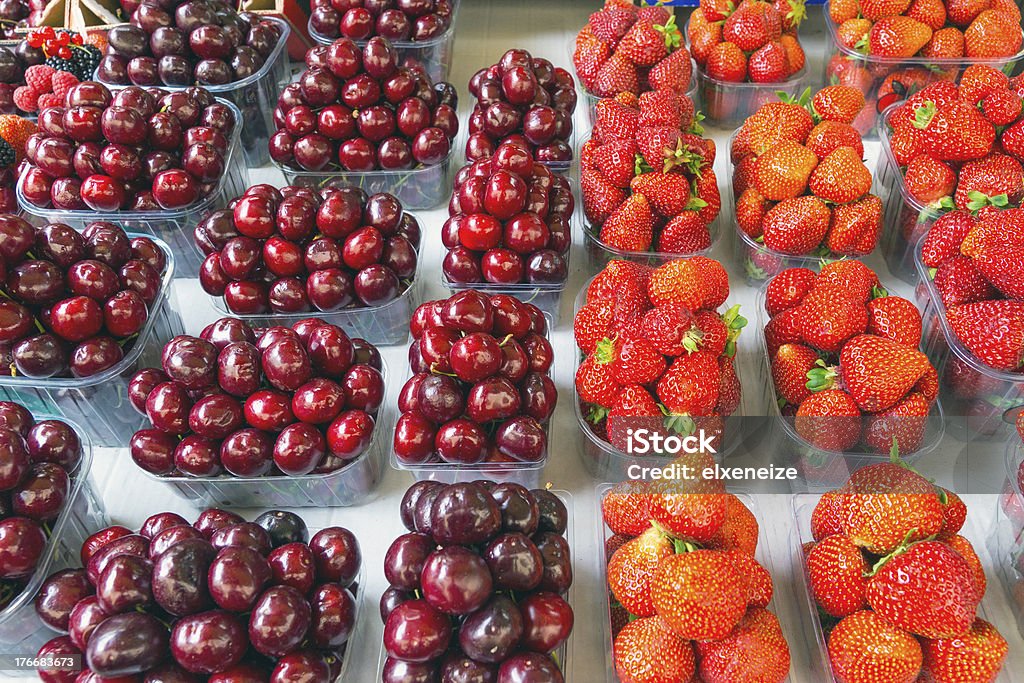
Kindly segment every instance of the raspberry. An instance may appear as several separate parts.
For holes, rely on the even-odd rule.
[[[27,112],[35,112],[37,109],[37,102],[39,95],[34,89],[29,86],[21,86],[16,88],[13,94],[13,99],[16,106],[21,110]]]
[[[55,70],[53,67],[43,64],[31,66],[25,71],[25,80],[27,85],[40,94],[52,92],[51,80]]]
[[[67,92],[81,81],[73,74],[67,71],[61,71],[57,70],[53,75],[51,80],[53,93],[59,97],[62,104]]]
[[[38,97],[37,104],[39,110],[41,110],[52,107],[59,107],[63,105],[64,99],[61,97],[53,93],[44,93]]]

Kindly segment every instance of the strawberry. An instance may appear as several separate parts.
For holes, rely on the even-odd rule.
[[[996,126],[1004,126],[1014,122],[1022,112],[1022,102],[1020,96],[1005,90],[988,94],[981,103],[982,112],[986,119]]]
[[[757,83],[776,83],[784,81],[792,71],[786,50],[780,41],[770,41],[759,48],[750,55],[747,66],[750,81]]]
[[[950,539],[959,533],[966,521],[967,512],[967,508],[961,498],[951,491],[942,488],[942,493],[940,499],[944,496],[945,500],[941,501],[943,509],[943,523],[939,536],[939,540],[944,540],[950,543]]]
[[[0,138],[8,144],[15,153],[14,168],[25,158],[26,142],[30,136],[38,131],[37,122],[11,114],[0,114]]]
[[[768,607],[774,594],[774,588],[771,576],[767,570],[755,559],[753,555],[736,550],[724,550],[725,554],[730,558],[742,575],[747,586],[747,604],[751,607]]]
[[[695,162],[699,164],[702,160],[702,156],[694,154],[691,150],[685,148],[678,129],[667,126],[641,128],[636,137],[639,150],[645,163],[652,169],[656,171],[667,173],[677,166],[686,166]]]
[[[773,250],[785,254],[799,255],[812,253],[821,243],[828,231],[831,214],[828,207],[818,198],[811,196],[801,196],[779,202],[766,213],[763,222],[764,245]]]
[[[855,88],[841,85],[833,85],[820,89],[813,97],[811,103],[812,111],[823,121],[830,121],[849,124],[853,122],[864,107],[865,103],[863,92]]]
[[[955,256],[942,263],[935,272],[934,281],[944,305],[947,309],[960,305],[978,302],[997,297],[997,291],[981,272],[971,259],[961,256]]]
[[[775,201],[797,197],[805,192],[808,180],[818,163],[818,158],[800,143],[787,140],[782,140],[765,151],[757,160],[754,177],[755,186],[762,195],[768,199]]]
[[[969,58],[1003,58],[1012,56],[1021,50],[1022,40],[1020,29],[1020,17],[1002,10],[986,9],[975,18],[964,32],[965,44],[965,55]]]
[[[918,679],[923,659],[921,646],[913,636],[888,624],[884,619],[869,610],[862,610],[846,617],[835,626],[828,637],[828,651],[832,670],[837,680],[843,683],[877,683],[884,681],[891,683],[915,683]]]
[[[606,357],[610,359],[612,374],[616,382],[622,385],[642,385],[651,383],[662,375],[666,367],[664,358],[649,341],[643,338],[629,335],[614,342],[608,340],[598,344],[596,352],[599,358]]]
[[[657,5],[655,6],[642,6],[637,9],[637,15],[638,19],[648,19],[654,22],[655,25],[664,26],[673,16],[666,7]]]
[[[715,478],[705,478],[704,470],[714,465],[714,460],[706,454],[692,454],[678,458],[675,465],[688,466],[694,474],[691,478],[681,481],[660,481],[652,484],[650,506],[652,516],[660,525],[678,539],[703,544],[710,543],[725,522],[728,501],[722,482]]]
[[[717,403],[720,386],[720,369],[715,355],[702,351],[684,354],[676,358],[657,383],[657,393],[669,412],[676,415],[701,416],[711,414]]]
[[[747,75],[747,57],[741,48],[731,42],[720,42],[708,51],[705,67],[708,76],[716,80],[727,82],[743,82]]]
[[[718,45],[722,43],[722,22],[706,23],[700,27],[691,20],[689,30],[689,47],[694,60],[701,66],[705,67],[712,53]]]
[[[932,35],[932,30],[928,25],[906,16],[888,16],[879,20],[873,25],[868,37],[868,52],[871,56],[894,58],[907,58],[915,56],[928,42]]]
[[[995,128],[978,110],[965,103],[958,101],[939,107],[929,101],[915,110],[916,119],[912,126],[918,129],[917,135],[919,143],[923,150],[932,152],[939,159],[953,161],[967,161],[980,158],[989,153],[995,140]]]
[[[999,91],[1006,91],[1009,87],[1009,77],[999,70],[984,64],[971,64],[964,71],[960,78],[958,94],[960,99],[972,105],[978,105],[986,96]]]
[[[786,343],[798,343],[802,341],[799,324],[799,317],[795,309],[788,309],[780,313],[769,321],[766,325],[764,331],[765,342],[770,358],[775,356],[779,348]]]
[[[696,672],[696,661],[692,644],[669,630],[658,617],[636,619],[626,624],[615,638],[613,646],[613,657],[616,676],[624,683],[669,683],[677,681],[690,681]]]
[[[872,180],[871,173],[852,147],[840,147],[818,162],[810,177],[809,186],[811,192],[820,198],[838,204],[851,202],[865,195],[871,188]]]
[[[955,59],[964,57],[965,47],[964,34],[957,27],[946,27],[935,31],[931,39],[921,51],[921,56],[931,59]]]
[[[696,269],[703,283],[702,308],[712,310],[716,309],[723,305],[728,297],[730,290],[728,273],[720,262],[704,256],[696,256],[691,258],[691,262]]]
[[[907,10],[910,4],[910,0],[860,0],[859,4],[861,14],[868,19],[872,21],[877,21],[885,17],[890,17],[904,14]]]
[[[704,167],[694,182],[694,189],[692,194],[706,204],[698,212],[702,220],[709,224],[713,222],[719,214],[722,206],[721,197],[716,175],[712,168]]]
[[[675,634],[683,638],[697,640],[719,640],[726,637],[745,615],[747,607],[747,596],[742,576],[728,556],[712,550],[696,550],[664,558],[658,567],[651,582],[651,591],[655,608],[663,621]]]
[[[981,683],[991,683],[997,679],[1008,653],[1008,643],[993,625],[981,619],[976,619],[967,633],[953,638],[939,639],[922,639],[923,663],[925,674],[930,680],[941,681],[977,681]]]
[[[609,217],[601,227],[600,238],[602,242],[617,249],[642,252],[650,249],[653,239],[653,231],[655,220],[651,207],[646,198],[640,194],[633,194],[618,208]]]
[[[760,155],[780,141],[786,140],[802,144],[816,124],[806,108],[794,102],[769,102],[761,107],[747,119],[743,126],[750,144],[749,153]]]
[[[753,557],[756,551],[758,542],[759,526],[756,517],[742,501],[733,494],[726,494],[726,500],[725,519],[722,525],[707,544],[708,549],[724,551],[734,550],[747,555]]]
[[[779,348],[771,364],[771,371],[773,382],[779,395],[788,403],[799,405],[812,394],[807,387],[808,381],[808,372],[814,368],[819,360],[819,355],[815,350],[807,346],[799,344],[785,344]]]
[[[867,310],[863,303],[856,299],[853,292],[819,283],[803,300],[795,310],[801,337],[806,344],[825,352],[838,352],[847,341],[866,330],[868,319]]]
[[[868,603],[877,614],[896,627],[925,638],[951,638],[967,632],[974,621],[980,598],[977,594],[969,565],[958,553],[945,544],[937,541],[923,541],[915,543],[882,564],[868,583],[866,594]]]
[[[866,600],[867,577],[870,568],[861,551],[846,535],[835,534],[825,537],[812,548],[806,559],[806,568],[809,586],[817,604],[830,615],[837,618],[842,618],[865,608]]]
[[[648,283],[648,296],[655,306],[671,303],[680,304],[695,312],[704,308],[713,309],[721,305],[729,295],[728,275],[719,262],[700,256],[696,256],[691,258],[671,260],[654,270]]]
[[[716,312],[708,310],[701,310],[694,316],[693,327],[689,333],[689,338],[693,345],[694,351],[698,348],[717,357],[725,353],[727,344],[730,338],[731,331],[720,315]]]
[[[639,19],[622,39],[616,49],[617,53],[621,54],[638,66],[649,67],[653,66],[666,57],[671,50],[678,47],[682,36],[675,25],[674,17],[670,17],[668,24],[663,26],[658,26],[650,19]]]
[[[976,219],[967,211],[952,211],[941,216],[935,221],[926,236],[922,245],[922,261],[931,268],[936,268],[945,260],[959,254],[960,247],[967,235],[976,224]]]
[[[573,56],[573,62],[580,80],[588,91],[593,88],[601,68],[611,55],[611,50],[609,44],[601,41],[594,36],[587,40],[578,39]]]
[[[906,15],[928,26],[936,33],[946,25],[947,12],[943,0],[913,0],[907,10]],[[934,32],[931,40],[935,38]]]
[[[639,327],[639,333],[649,340],[660,353],[669,356],[678,356],[685,352],[684,344],[687,340],[693,317],[689,310],[684,306],[676,304],[664,304],[650,310],[645,313]]]
[[[921,314],[913,303],[906,299],[896,296],[886,296],[868,301],[868,333],[887,338],[897,343],[916,349],[921,344],[922,328]]]
[[[609,218],[626,200],[626,195],[624,191],[617,187],[597,171],[589,171],[583,170],[581,174],[581,190],[586,218],[593,225],[599,225],[605,223]]]
[[[765,609],[758,607],[752,607],[729,634],[720,640],[698,642],[696,646],[699,654],[699,673],[704,683],[779,683],[787,679],[790,666],[790,651],[777,618]]]
[[[1024,159],[1024,119],[1014,123],[1004,130],[1001,136],[1000,141],[1004,150],[1019,160]]]
[[[602,41],[613,46],[626,35],[637,19],[635,10],[615,7],[607,7],[590,15],[588,24],[596,37]]]
[[[808,135],[806,142],[807,148],[819,158],[823,158],[836,149],[845,146],[853,148],[859,159],[863,157],[864,152],[862,139],[860,133],[850,124],[831,121],[822,121],[813,128]]]
[[[799,41],[796,36],[788,33],[784,33],[779,40],[786,54],[787,61],[789,66],[789,75],[796,74],[805,68],[806,62],[806,55]]]
[[[904,182],[909,194],[916,199],[925,204],[935,203],[944,198],[952,196],[957,180],[957,175],[949,165],[930,154],[921,154],[914,157],[909,163],[904,173]]]
[[[975,211],[989,205],[1000,206],[1019,203],[1024,195],[1024,183],[1020,182],[1024,174],[1024,168],[1019,161],[1010,156],[997,153],[992,153],[978,160],[965,163],[960,169],[957,187],[954,196],[954,201],[957,209]]]
[[[764,218],[771,204],[756,188],[750,187],[743,191],[736,200],[735,213],[736,223],[743,232],[753,239],[761,238]]]
[[[878,275],[861,261],[845,259],[825,263],[821,268],[815,285],[836,287],[844,290],[851,296],[866,303],[875,295],[875,289],[881,287]]]
[[[1024,209],[1015,208],[1000,211],[990,216],[982,215],[979,222],[975,224],[960,245],[960,251],[963,255],[974,257],[986,244],[995,243],[1001,243],[1008,240],[1018,241],[1024,241]]]
[[[850,396],[844,392],[836,389],[829,389],[811,395],[798,405],[794,425],[798,434],[813,447],[828,451],[848,451],[858,442],[861,430],[860,411]]]
[[[606,422],[608,441],[621,452],[628,454],[631,430],[646,429],[650,432],[662,432],[663,416],[659,407],[648,391],[642,387],[633,385],[623,388],[608,414]]]
[[[612,99],[603,99],[598,102],[596,112],[597,117],[595,126],[600,128],[600,138],[604,143],[613,140],[622,140],[635,141],[636,134],[639,126],[639,112],[635,107],[631,107]]]
[[[947,10],[948,21],[956,26],[965,27],[969,26],[980,13],[990,7],[990,0],[946,0]]]
[[[723,28],[723,40],[734,44],[740,50],[744,52],[754,52],[769,42],[777,40],[781,35],[781,17],[772,5],[754,0],[741,3],[737,8],[725,21]]]
[[[594,353],[598,343],[607,336],[612,320],[616,302],[612,299],[589,300],[576,314],[573,325],[576,344],[587,356]]]
[[[616,53],[605,61],[594,80],[593,93],[600,97],[611,97],[620,91],[639,93],[639,78],[636,67],[623,55]]]
[[[678,216],[670,220],[662,230],[658,242],[658,251],[663,253],[684,255],[698,253],[707,249],[711,246],[711,235],[707,225],[696,211],[684,211]]]
[[[987,589],[987,578],[982,564],[973,546],[968,539],[958,534],[955,534],[942,540],[960,555],[967,563],[970,568],[975,590],[979,598],[983,598]]]
[[[693,103],[687,98],[669,90],[660,90],[643,93],[639,99],[639,106],[640,112],[639,127],[660,126],[667,126],[681,129],[686,128],[692,123],[693,113]]]
[[[817,279],[817,273],[807,268],[787,268],[774,277],[765,288],[765,307],[769,317],[773,317],[785,310],[793,308],[798,305],[814,286]]]
[[[608,181],[617,187],[623,189],[628,188],[634,176],[635,166],[635,158],[637,151],[635,142],[629,141],[610,141],[597,148],[593,154],[593,163]]]
[[[773,7],[780,13],[782,21],[782,30],[785,32],[794,31],[807,17],[805,0],[773,0]]]
[[[892,407],[910,390],[930,366],[927,356],[916,349],[899,344],[889,339],[867,334],[862,334],[850,340],[843,346],[840,356],[840,365],[846,387],[860,408],[867,412],[880,412]]]
[[[615,403],[619,388],[612,375],[610,364],[598,362],[595,356],[588,356],[581,364],[576,373],[575,382],[577,393],[582,401],[604,408],[609,408]]]
[[[606,298],[613,299],[617,298],[621,290],[631,282],[635,282],[645,288],[650,275],[653,269],[648,266],[633,262],[621,260],[613,260],[608,262],[602,271],[592,279],[587,288],[587,301],[590,302]]]
[[[723,21],[735,11],[737,5],[731,0],[700,0],[699,4],[700,16],[708,22],[718,22]],[[698,13],[695,9],[694,14]]]
[[[668,217],[678,216],[686,210],[690,201],[690,186],[686,177],[679,173],[664,173],[652,172],[635,176],[630,184],[631,190],[644,196],[653,208],[663,216]]]
[[[834,24],[839,25],[848,20],[860,16],[860,5],[859,0],[837,0],[830,3],[828,7],[829,16]]]
[[[606,493],[601,501],[602,517],[604,522],[613,533],[634,537],[641,535],[650,528],[649,494],[647,484],[642,481],[631,481],[618,484]]]
[[[842,533],[842,504],[843,500],[841,491],[826,491],[821,497],[812,512],[810,524],[812,536],[816,541],[820,541],[826,537],[835,534]]]
[[[839,44],[851,50],[857,50],[859,46],[866,42],[866,38],[872,26],[872,22],[867,19],[857,17],[849,19],[836,27],[836,39]],[[849,85],[847,79],[855,73],[854,70],[847,69],[843,72],[847,77],[840,79],[836,79],[839,85]]]
[[[1003,294],[1009,298],[1024,300],[1024,244],[1020,243],[987,244],[973,255],[973,262],[979,272]]]
[[[663,59],[650,70],[647,76],[648,82],[653,90],[670,90],[680,95],[686,95],[692,76],[692,67],[690,53],[683,46],[671,53],[667,58]]]
[[[616,600],[633,615],[640,617],[653,616],[656,612],[652,591],[654,578],[661,565],[674,555],[673,544],[666,534],[656,528],[651,528],[619,548],[608,562],[607,577],[609,587]]]
[[[947,321],[959,340],[979,359],[996,370],[1017,371],[1024,365],[1024,301],[997,300],[966,304],[947,309]]]
[[[863,441],[868,448],[878,453],[888,453],[895,445],[903,452],[908,453],[918,451],[923,441],[931,404],[920,392],[911,392],[891,408],[868,417],[865,423]]]
[[[831,222],[825,244],[832,253],[845,256],[862,256],[873,252],[877,245],[882,225],[883,206],[880,198],[869,193],[863,199],[847,204],[838,205],[833,208]]]

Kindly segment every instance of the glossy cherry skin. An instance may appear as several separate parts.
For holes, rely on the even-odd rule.
[[[311,611],[308,603],[301,592],[289,586],[275,586],[264,592],[255,605],[249,619],[249,639],[253,647],[262,654],[269,657],[281,657],[296,648],[305,636],[311,622]]]
[[[246,653],[246,638],[244,622],[237,616],[223,610],[214,610],[187,616],[177,621],[171,633],[170,649],[175,661],[188,671],[199,674],[209,674],[237,665]]]
[[[133,555],[120,555],[112,559],[103,570],[96,585],[96,595],[100,608],[110,614],[126,612],[148,604],[152,601],[151,579],[152,565],[149,560]]]
[[[166,656],[168,645],[168,633],[166,627],[151,615],[137,612],[130,612],[112,616],[100,623],[91,633],[86,651],[86,662],[91,670],[100,676],[109,677],[137,674],[154,667]]]
[[[297,590],[304,595],[310,594],[316,579],[315,560],[311,550],[305,543],[295,542],[276,547],[267,557],[272,571],[274,584],[289,586]]]
[[[216,604],[223,609],[235,612],[246,612],[250,610],[272,578],[271,568],[265,557],[252,548],[239,546],[221,548],[208,570],[208,584],[211,597]]]
[[[35,598],[36,615],[48,626],[57,632],[67,632],[71,613],[76,604],[81,600],[93,594],[93,588],[89,582],[84,569],[67,569],[55,573],[46,579]]]
[[[350,591],[335,584],[326,583],[320,586],[314,591],[311,598],[312,618],[310,630],[313,641],[318,648],[337,649],[349,640],[355,625],[355,599]]]
[[[421,590],[428,603],[445,613],[461,615],[470,613],[482,606],[492,592],[493,586],[492,578],[485,562],[476,554],[461,546],[449,546],[433,553],[425,562],[421,578]]]
[[[353,460],[366,452],[372,442],[375,425],[374,419],[367,413],[361,410],[346,410],[333,420],[327,430],[326,437],[329,451],[334,455],[343,460]]]
[[[196,539],[185,539],[169,548],[155,559],[153,563],[152,584],[153,596],[157,604],[172,615],[181,616],[197,613],[213,606],[207,587],[207,575],[209,567],[218,552],[208,541]]]
[[[269,472],[273,465],[273,441],[267,433],[256,429],[243,429],[233,433],[222,442],[220,453],[221,463],[228,472],[240,477],[259,477]]]
[[[208,541],[216,548],[233,547],[248,547],[265,556],[271,549],[271,541],[269,536],[263,528],[253,522],[240,522],[215,530]]]
[[[316,533],[309,541],[309,546],[313,553],[319,579],[336,583],[344,587],[349,587],[357,576],[361,562],[361,553],[358,541],[350,530],[338,527],[328,527]]]
[[[501,514],[497,504],[485,488],[475,483],[459,483],[439,491],[430,508],[430,529],[436,540],[441,543],[475,544],[485,542],[497,534],[501,526]]]
[[[311,473],[323,458],[327,448],[325,439],[320,430],[310,424],[300,422],[288,426],[279,434],[275,443],[273,454],[273,460],[276,466],[285,474],[291,476],[301,476]]]
[[[432,607],[426,600],[419,599],[406,602],[398,606],[389,616],[384,628],[384,645],[389,656],[412,662],[428,662],[439,657],[446,651],[451,639],[451,621],[448,616]]]
[[[507,595],[496,595],[475,612],[467,617],[460,628],[459,643],[462,651],[476,661],[494,664],[500,663],[509,657],[519,644],[524,630],[523,618],[517,605]]]

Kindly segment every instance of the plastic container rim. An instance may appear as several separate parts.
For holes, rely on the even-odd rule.
[[[424,48],[437,46],[453,37],[459,10],[462,0],[452,0],[452,7],[451,20],[448,28],[440,35],[424,41],[407,40],[403,41],[392,41],[388,39],[392,46],[397,49]],[[329,45],[346,37],[342,36],[335,38],[330,38],[319,33],[312,28],[312,18],[307,21],[307,28],[311,38],[320,45]],[[364,46],[370,39],[352,40],[360,47]]]
[[[808,69],[806,64],[798,71],[781,81],[769,82],[764,82],[742,81],[738,82],[730,81],[723,81],[715,78],[706,73],[700,65],[695,63],[694,66],[694,78],[699,82],[703,80],[717,87],[730,88],[748,88],[752,89],[759,88],[773,88],[784,87],[792,85],[801,85],[805,78],[807,77]]]

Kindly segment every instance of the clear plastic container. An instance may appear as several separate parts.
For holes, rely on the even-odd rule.
[[[451,191],[450,174],[458,138],[452,141],[452,148],[445,160],[436,165],[407,170],[358,172],[330,171],[307,171],[296,169],[274,162],[284,175],[288,184],[316,188],[328,186],[358,186],[370,194],[386,192],[397,197],[405,209],[431,209],[446,201]]]
[[[444,33],[432,39],[423,41],[391,41],[397,52],[400,63],[411,60],[422,65],[435,83],[448,80],[453,56],[457,18],[461,0],[453,0],[450,26]],[[330,38],[315,31],[310,23],[308,27],[309,34],[317,44],[329,45],[339,38]],[[354,41],[362,48],[368,41]]]
[[[797,468],[802,476],[800,481],[813,491],[842,486],[852,472],[864,466],[889,461],[889,453],[874,453],[861,450],[843,452],[831,451],[813,446],[797,433],[793,417],[783,417],[780,411],[780,399],[771,375],[771,362],[763,332],[768,321],[765,305],[765,292],[762,288],[756,298],[758,328],[757,332],[762,361],[759,365],[759,384],[765,393],[763,404],[767,406],[771,419],[771,432],[768,443],[771,452],[785,454],[789,465]],[[935,402],[926,421],[924,436],[920,448],[910,452],[901,451],[900,456],[907,463],[917,462],[923,457],[936,451],[945,436],[946,422],[942,401],[945,394],[940,393],[941,397]]]
[[[175,258],[176,275],[180,277],[197,278],[202,258],[193,241],[194,226],[210,212],[225,207],[232,198],[239,196],[249,187],[248,168],[242,157],[240,143],[243,127],[238,124],[232,132],[224,173],[215,189],[206,197],[185,208],[172,210],[99,212],[88,209],[72,210],[37,207],[26,200],[23,191],[24,173],[19,177],[16,187],[18,203],[28,221],[35,223],[63,223],[78,230],[95,221],[108,221],[118,224],[126,230],[160,238],[168,245]],[[219,102],[231,108],[238,122],[244,119],[238,107],[228,100],[218,98]]]
[[[413,313],[423,300],[423,288],[421,274],[423,258],[418,257],[416,274],[407,289],[395,299],[382,305],[369,307],[354,307],[328,312],[313,310],[301,313],[272,313],[249,315],[242,315],[231,312],[225,305],[223,297],[210,297],[214,307],[222,316],[238,317],[254,327],[267,327],[279,325],[290,326],[299,321],[313,316],[327,323],[340,327],[353,337],[360,337],[375,345],[392,345],[404,343],[409,337],[408,325]]]
[[[597,486],[596,520],[595,518],[598,545],[597,551],[594,555],[595,564],[592,570],[596,576],[600,577],[603,613],[601,624],[602,641],[607,671],[606,683],[616,683],[620,681],[615,668],[610,606],[611,596],[607,584],[607,565],[610,558],[606,553],[606,542],[612,535],[611,531],[604,523],[601,504],[604,498],[613,487],[610,483]],[[758,541],[755,558],[771,575],[777,596],[783,580],[782,576],[776,573],[769,540],[766,533],[765,520],[762,514],[755,495],[731,491],[753,513],[758,522]],[[782,624],[790,649],[792,650],[798,645],[789,635],[787,625]],[[774,597],[766,608],[778,617],[777,601]],[[784,680],[793,681],[791,675]],[[790,657],[793,662],[797,661],[797,657]],[[795,665],[791,663],[791,670]]]
[[[550,326],[557,326],[560,319],[560,308],[562,297],[568,282],[568,276],[564,282],[547,284],[543,283],[538,284],[524,283],[508,285],[496,285],[488,283],[470,283],[466,284],[450,282],[442,270],[441,277],[441,284],[452,295],[464,290],[475,290],[490,295],[503,294],[512,296],[524,302],[530,303],[538,307],[549,319]],[[568,269],[571,250],[565,256],[567,269]]]
[[[859,90],[865,87],[864,94],[869,108],[879,110],[878,100],[882,87],[883,108],[901,97],[893,93],[893,81],[899,82],[903,86],[904,94],[919,90],[929,83],[941,80],[958,79],[963,70],[972,64],[985,64],[1012,75],[1024,60],[1024,50],[1011,57],[988,59],[973,57],[934,59],[922,57],[900,58],[886,58],[867,55],[842,45],[837,38],[837,27],[831,18],[829,6],[827,1],[824,8],[825,38],[823,83],[831,83],[840,71],[847,72],[856,69],[861,72],[859,76],[850,76],[840,82],[856,83]]]
[[[711,126],[728,129],[738,127],[751,114],[764,104],[769,102],[778,101],[780,93],[796,96],[811,83],[806,66],[783,82],[777,83],[727,82],[718,80],[706,74],[698,64],[694,71],[699,97],[699,107],[705,116],[706,123]]]
[[[387,393],[387,369],[384,365],[385,395],[377,414],[372,439],[367,451],[344,467],[329,474],[312,474],[297,476],[238,477],[227,475],[210,478],[201,478],[185,476],[158,476],[142,470],[149,479],[168,485],[176,495],[197,505],[208,507],[246,508],[311,507],[346,507],[362,504],[368,500],[382,478],[384,458],[384,440],[389,438],[392,432],[385,417]]]
[[[167,266],[162,277],[160,290],[150,310],[149,317],[131,349],[116,365],[98,374],[83,378],[72,377],[35,379],[0,374],[0,399],[21,403],[34,413],[53,414],[82,426],[82,430],[96,446],[124,448],[136,430],[142,429],[145,418],[137,413],[128,401],[127,386],[134,374],[143,367],[159,367],[163,345],[174,336],[185,333],[182,320],[169,301],[172,280],[176,273],[176,259],[169,246],[158,238],[152,238],[167,256]]]
[[[820,612],[810,589],[803,549],[803,544],[814,540],[810,530],[811,515],[820,496],[809,494],[798,494],[792,497],[792,513],[791,558],[797,593],[804,600],[801,612],[810,667],[814,674],[814,680],[825,681],[835,681],[827,648],[827,639],[822,626]],[[986,604],[996,604],[991,585],[978,610],[978,616],[991,622]],[[1008,683],[1016,679],[1009,671],[1011,658],[1008,657],[1001,672],[995,679],[996,683]],[[965,527],[964,535],[970,540],[976,549],[980,548],[977,538],[968,534]],[[969,513],[968,524],[971,522]]]
[[[72,474],[72,482],[65,507],[50,527],[49,541],[34,573],[23,590],[7,607],[0,611],[0,656],[33,656],[44,643],[57,635],[40,620],[35,610],[34,602],[36,594],[48,576],[57,571],[80,565],[79,555],[82,544],[92,533],[109,524],[102,505],[93,490],[89,478],[93,457],[92,443],[87,432],[77,424],[60,416],[53,416],[66,422],[75,429],[82,442],[83,456],[76,472]],[[17,672],[0,670],[0,676],[14,677]],[[49,419],[33,410],[37,420]]]
[[[275,130],[273,115],[281,89],[289,82],[291,75],[287,46],[291,31],[290,25],[281,18],[263,15],[262,19],[277,24],[281,31],[281,37],[259,71],[243,79],[227,84],[202,86],[216,97],[229,102],[241,111],[244,123],[241,135],[241,143],[246,166],[252,168],[266,165],[270,159],[268,143]],[[160,85],[160,89],[172,91],[185,89],[181,87]],[[127,87],[123,85],[106,84],[109,88]],[[232,168],[230,161],[225,167]],[[100,78],[96,77],[97,81],[103,82]]]
[[[923,312],[925,352],[938,371],[945,411],[950,417],[948,430],[963,441],[1016,438],[1013,422],[1024,403],[1024,374],[997,370],[981,362],[959,339],[948,323],[946,309],[929,271],[920,258],[923,237],[915,249],[915,261],[920,281],[918,286]]]

